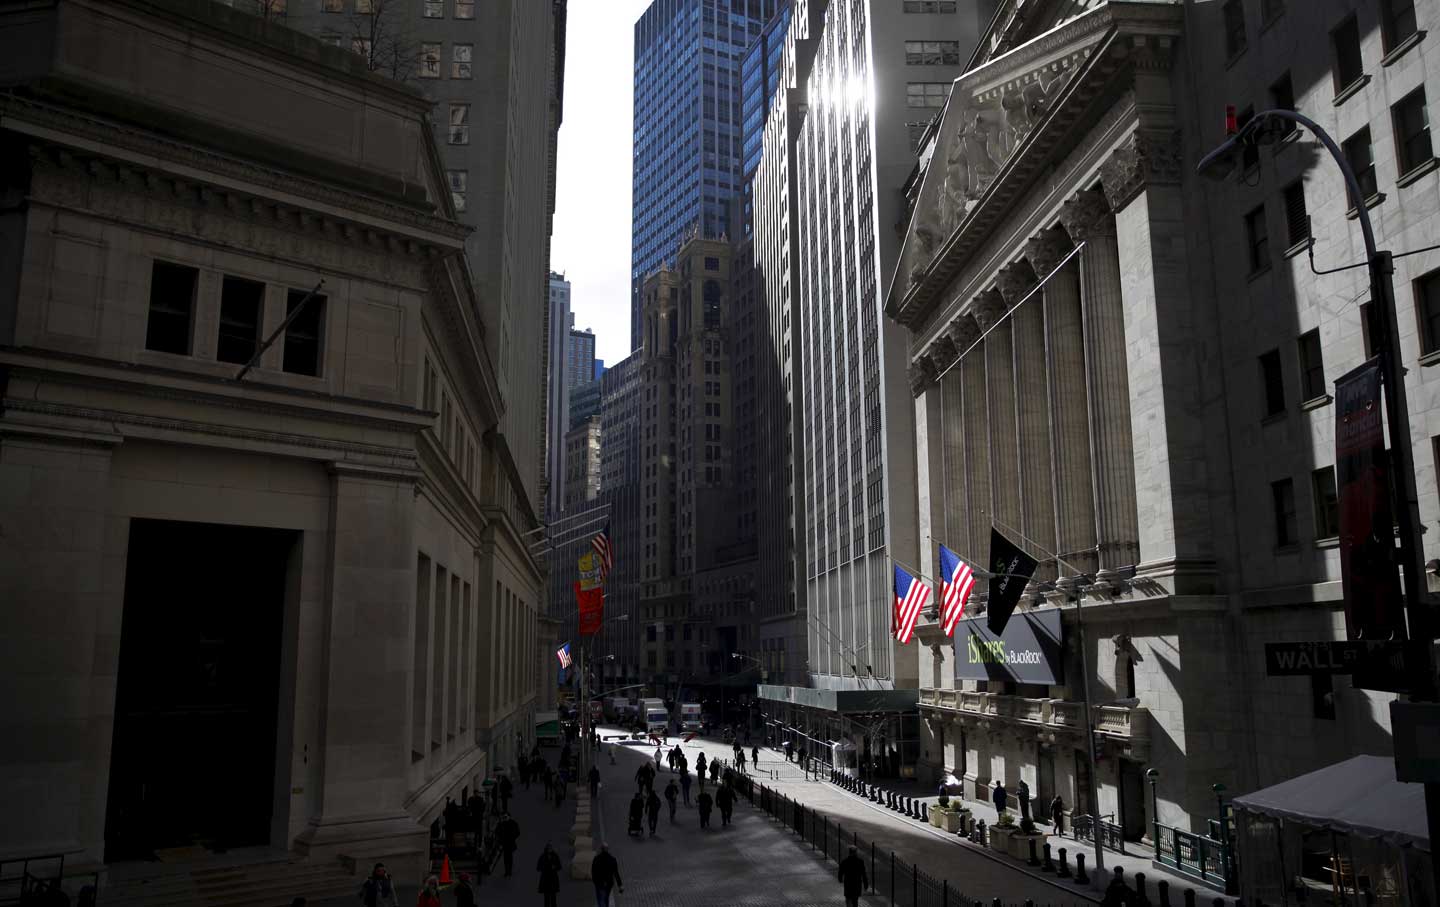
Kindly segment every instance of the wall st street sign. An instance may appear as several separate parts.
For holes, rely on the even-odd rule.
[[[1267,676],[1306,676],[1316,674],[1352,674],[1356,687],[1396,691],[1403,689],[1406,659],[1404,642],[1354,640],[1275,643],[1264,644]]]

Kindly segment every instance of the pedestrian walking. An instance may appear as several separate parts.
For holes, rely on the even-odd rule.
[[[690,774],[682,767],[680,778],[682,796],[684,804],[688,807],[691,806],[690,795],[690,790],[692,782]]]
[[[532,776],[530,759],[525,758],[521,758],[519,762],[519,773],[522,785],[527,790],[530,788],[531,774]]]
[[[475,907],[477,902],[474,890],[470,883],[470,873],[463,872],[459,874],[459,879],[453,891],[456,907]]]
[[[751,765],[758,770],[759,759],[758,756],[758,746],[752,746],[751,753]]]
[[[734,793],[728,785],[724,785],[719,788],[716,795],[716,803],[719,808],[722,821],[722,827],[729,825],[733,810],[734,800]]]
[[[1058,793],[1052,800],[1050,804],[1050,809],[1051,819],[1054,825],[1055,834],[1060,835],[1064,834],[1063,824],[1064,820],[1064,804],[1061,796]]]
[[[858,855],[856,847],[849,847],[848,856],[839,863],[839,880],[843,887],[844,896],[847,907],[858,907],[860,897],[869,886],[868,876],[864,860]]]
[[[600,851],[592,861],[591,874],[596,893],[597,907],[609,907],[611,890],[617,886],[621,894],[624,889],[617,861],[608,849],[608,844],[602,844]]]
[[[432,875],[427,877],[417,897],[416,907],[442,907],[438,879]]]
[[[1017,784],[1016,795],[1019,803],[1019,807],[1021,815],[1021,821],[1024,822],[1031,820],[1030,811],[1030,789],[1026,781],[1022,778]]]
[[[501,813],[508,813],[508,803],[513,793],[513,784],[508,775],[501,775],[498,784],[498,790],[501,800]]]
[[[567,776],[568,769],[562,768],[556,772],[554,782],[555,806],[558,808],[565,799],[568,781]]]
[[[547,841],[537,862],[536,869],[540,876],[537,891],[543,895],[545,907],[556,907],[559,887],[559,874],[562,868],[561,860],[551,845]]]
[[[513,873],[514,853],[518,847],[518,839],[520,835],[520,828],[517,822],[506,811],[494,830],[503,855],[504,865],[504,877],[510,877]]]
[[[642,826],[644,811],[644,799],[641,793],[637,792],[633,796],[629,806],[629,812],[627,830],[627,834],[638,836],[642,835]]]
[[[365,907],[398,907],[398,903],[393,882],[384,863],[375,863],[371,874],[362,885],[360,900]]]
[[[698,808],[701,828],[708,828],[711,813],[714,801],[710,794],[702,790],[697,799]]]
[[[710,774],[712,783],[719,783],[720,765],[717,760],[712,760],[710,764]]]
[[[600,774],[598,767],[592,766],[588,774],[590,793],[592,799],[598,795],[598,787],[600,780]]]
[[[661,807],[661,799],[654,793],[653,788],[649,791],[646,803],[646,811],[648,820],[650,836],[656,835],[656,828]]]
[[[789,762],[792,758],[793,746],[791,740],[786,740],[784,744],[784,750],[786,761]]]
[[[1001,781],[997,779],[991,793],[992,801],[998,814],[1002,816],[1006,813],[1007,793]]]
[[[736,768],[740,773],[744,773],[745,771],[746,758],[743,749],[738,749],[736,753]]]
[[[703,778],[707,771],[707,761],[702,750],[696,761],[696,768],[697,774]]]
[[[662,763],[662,757],[661,746],[657,743],[655,750],[653,760],[658,773],[658,768]]]
[[[664,796],[668,804],[669,816],[670,823],[674,825],[677,805],[678,789],[676,781],[672,778],[666,787]]]

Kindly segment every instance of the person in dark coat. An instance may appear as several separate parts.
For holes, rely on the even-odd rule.
[[[527,791],[530,787],[532,768],[530,760],[522,757],[519,761],[519,774],[522,785]]]
[[[734,793],[728,785],[722,785],[718,790],[716,796],[716,803],[719,808],[722,820],[722,826],[729,826],[734,804]]]
[[[501,800],[501,812],[508,812],[508,803],[513,793],[513,784],[508,775],[502,775],[499,780],[498,785],[498,790]]]
[[[637,792],[643,795],[649,783],[648,772],[650,763],[646,762],[639,767],[636,772],[635,777],[637,784]]]
[[[1003,816],[1006,812],[1007,793],[1001,781],[997,779],[991,794],[992,801],[999,815]]]
[[[687,807],[691,805],[690,798],[690,790],[692,782],[691,777],[687,770],[682,766],[680,775],[680,779],[682,798],[684,803]]]
[[[591,867],[592,881],[595,887],[597,907],[609,907],[611,889],[617,886],[621,894],[625,891],[616,859],[609,853],[608,844],[602,844],[600,852],[593,859]]]
[[[708,828],[712,807],[714,801],[710,794],[702,790],[697,799],[698,808],[701,828]]]
[[[592,766],[588,774],[590,793],[592,798],[598,796],[598,787],[600,780],[600,774],[598,767]]]
[[[677,805],[678,791],[678,786],[673,777],[666,786],[664,795],[668,805],[670,823],[674,824]]]
[[[707,770],[707,761],[703,752],[701,752],[696,761],[696,769],[697,775],[703,778],[706,774]]]
[[[759,763],[758,754],[758,746],[752,746],[750,763],[753,768],[757,768]]]
[[[1021,822],[1030,820],[1030,790],[1028,785],[1022,778],[1017,785],[1016,795],[1018,800],[1021,817]]]
[[[1054,824],[1055,834],[1060,835],[1064,834],[1063,824],[1064,820],[1064,804],[1061,796],[1058,794],[1051,800],[1050,807],[1051,820]]]
[[[496,837],[502,851],[504,860],[504,875],[509,878],[513,872],[514,853],[518,847],[518,840],[520,833],[519,824],[507,813],[503,814],[495,830]]]
[[[538,890],[544,897],[544,907],[557,907],[557,898],[559,887],[559,875],[562,869],[561,859],[547,841],[537,862],[536,869],[540,876]]]
[[[632,798],[629,808],[629,820],[628,831],[639,832],[643,819],[645,804],[644,799],[641,793],[637,792]]]
[[[859,857],[856,847],[851,846],[846,858],[839,863],[839,880],[842,884],[844,896],[847,907],[858,907],[859,899],[869,885],[867,870],[863,859]]]
[[[360,900],[365,907],[396,907],[398,901],[393,883],[384,863],[376,863],[372,869],[372,875],[363,883]]]
[[[646,811],[648,820],[650,836],[656,835],[656,828],[661,807],[661,799],[654,793],[653,788],[649,790],[646,802]]]
[[[716,760],[711,760],[710,765],[710,779],[712,783],[718,783],[720,772],[720,763]]]

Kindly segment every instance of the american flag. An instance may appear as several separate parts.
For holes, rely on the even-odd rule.
[[[942,583],[942,628],[947,636],[951,636],[958,621],[963,614],[965,605],[976,581],[972,568],[958,557],[955,553],[943,545],[939,546]]]
[[[570,651],[570,644],[567,642],[558,649],[556,653],[562,669],[567,669],[571,666],[572,662]]]
[[[902,644],[908,644],[919,616],[929,600],[931,593],[930,587],[919,579],[913,577],[898,565],[894,567],[895,579],[895,610],[896,638]]]
[[[610,525],[608,520],[603,529],[591,539],[591,546],[598,556],[600,563],[599,568],[602,581],[606,579],[613,565],[613,550],[611,546],[609,532]]]

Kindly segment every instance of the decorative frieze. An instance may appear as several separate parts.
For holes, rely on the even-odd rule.
[[[1100,174],[1105,195],[1112,211],[1120,211],[1149,184],[1166,185],[1178,185],[1182,178],[1182,157],[1177,136],[1138,130],[1101,165]]]

